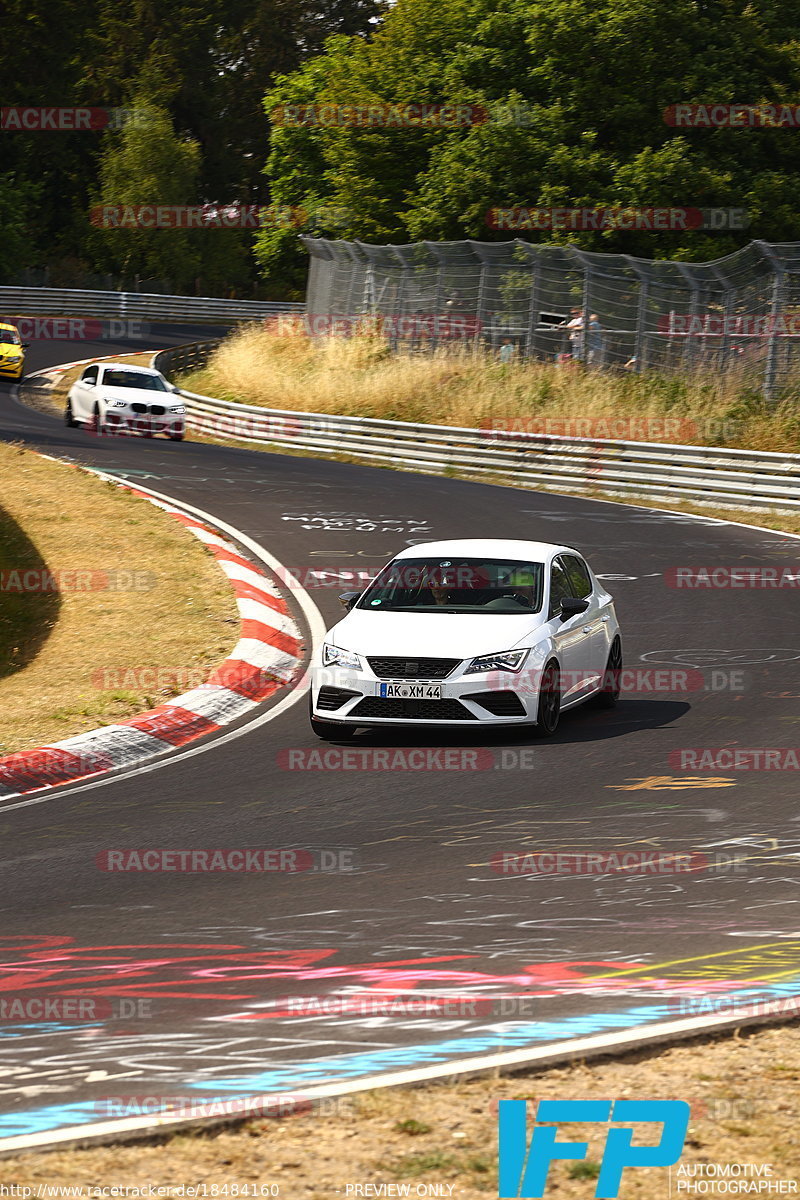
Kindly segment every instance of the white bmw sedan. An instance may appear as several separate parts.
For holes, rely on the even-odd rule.
[[[185,407],[178,389],[156,370],[124,363],[93,363],[86,367],[69,391],[65,412],[65,422],[68,427],[83,425],[97,434],[127,433],[148,436],[164,432],[172,440],[182,441],[185,431]]]
[[[352,736],[358,727],[412,726],[507,726],[529,724],[543,737],[554,733],[562,712],[595,696],[601,705],[611,706],[617,701],[622,663],[621,638],[613,602],[580,553],[568,546],[526,541],[483,539],[425,543],[408,548],[387,564],[363,593],[346,593],[341,598],[348,614],[330,630],[312,662],[310,714],[313,731],[321,738],[338,740]]]

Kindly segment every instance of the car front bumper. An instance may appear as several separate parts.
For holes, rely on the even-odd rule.
[[[122,434],[131,435],[152,435],[161,433],[175,435],[185,433],[185,421],[184,417],[156,416],[144,414],[130,413],[118,409],[106,411],[105,422],[107,430]]]
[[[312,669],[311,685],[312,715],[317,720],[356,726],[508,726],[536,722],[539,685],[530,673],[494,672],[463,674],[463,664],[445,679],[380,678],[369,670],[317,666]],[[393,684],[441,687],[441,699],[391,699],[381,696],[381,686]]]

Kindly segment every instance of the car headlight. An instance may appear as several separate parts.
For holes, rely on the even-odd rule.
[[[175,406],[171,406],[168,410],[170,414],[184,414],[186,410],[184,405],[177,405]]]
[[[324,666],[334,666],[349,667],[357,670],[361,670],[361,662],[359,657],[356,653],[342,649],[331,644],[323,643],[322,660]]]
[[[121,408],[126,406],[127,402],[122,399],[114,399],[111,403],[111,407],[117,408]]]
[[[16,355],[8,355],[8,361],[13,363],[21,361],[22,357],[21,353]]]
[[[485,655],[472,659],[464,674],[493,671],[506,671],[517,672],[521,667],[528,653],[528,649],[522,649]]]

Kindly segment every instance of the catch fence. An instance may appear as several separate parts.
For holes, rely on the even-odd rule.
[[[800,243],[774,244],[756,241],[726,257],[707,263],[641,259],[626,255],[588,252],[572,246],[534,244],[520,239],[503,242],[423,242],[404,245],[382,245],[303,237],[311,258],[304,323],[312,335],[349,335],[362,328],[379,330],[392,344],[422,352],[448,345],[483,345],[505,360],[523,357],[568,365],[576,360],[595,368],[637,372],[734,371],[773,398],[800,376]]]

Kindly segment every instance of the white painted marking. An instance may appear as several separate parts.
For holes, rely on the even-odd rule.
[[[268,1111],[278,1095],[296,1095],[305,1103],[369,1091],[382,1087],[415,1085],[438,1079],[450,1079],[496,1073],[503,1069],[516,1070],[536,1066],[553,1066],[579,1058],[603,1055],[616,1049],[621,1051],[715,1030],[734,1029],[748,1022],[748,1017],[762,1024],[772,1016],[787,1020],[796,1019],[796,1012],[787,1012],[784,999],[769,1006],[762,1002],[739,1010],[735,1016],[728,1014],[707,1015],[651,1024],[613,1033],[605,1033],[540,1047],[465,1058],[454,1062],[368,1076],[348,1082],[297,1088],[289,1092],[234,1097],[246,1113],[254,1115],[258,1106]],[[223,1124],[242,1119],[240,1114],[232,1114],[229,1121],[205,1118],[188,1119],[177,1114],[160,1117],[146,1116],[83,1125],[0,1140],[0,1155],[77,1141],[120,1138],[129,1134],[180,1127],[199,1127],[215,1123]]]

